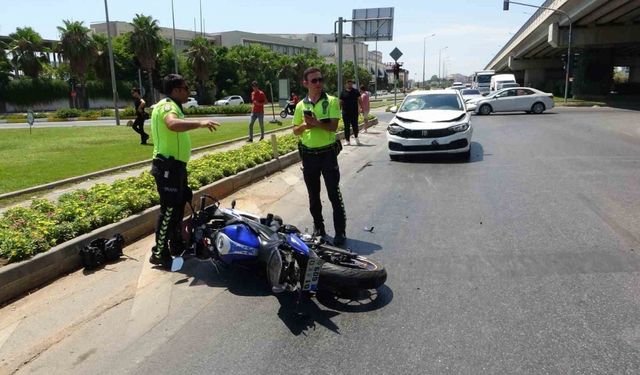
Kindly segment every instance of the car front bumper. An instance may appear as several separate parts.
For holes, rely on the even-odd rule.
[[[405,138],[387,133],[389,155],[433,154],[446,153],[459,153],[468,151],[470,147],[473,130],[471,126],[465,131],[456,133],[448,136],[435,138]]]

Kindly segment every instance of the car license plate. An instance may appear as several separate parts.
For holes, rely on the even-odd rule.
[[[319,273],[322,266],[324,262],[321,258],[309,258],[305,275],[302,287],[302,291],[316,291],[319,278]]]
[[[422,130],[422,136],[426,137],[427,136],[429,135],[429,131],[427,130]]]

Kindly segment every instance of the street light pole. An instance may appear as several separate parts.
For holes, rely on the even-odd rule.
[[[448,47],[449,46],[444,46],[446,47],[440,49],[439,52],[438,69],[438,77],[440,81],[442,80],[441,69],[442,60],[441,59],[441,53],[442,51],[447,49]]]
[[[117,89],[115,76],[115,72],[112,43],[108,11],[108,7],[107,0],[104,1],[105,7],[105,14],[107,26],[108,44],[111,75],[112,90],[113,96],[114,109],[116,124],[118,127],[120,124],[120,120],[118,108],[117,103]]]
[[[424,89],[425,85],[425,71],[426,51],[426,39],[429,38],[433,37],[437,34],[434,33],[428,37],[424,37],[423,40],[423,57],[422,82],[422,86]]]
[[[569,24],[568,45],[567,52],[567,56],[565,70],[565,80],[564,101],[566,104],[568,96],[569,74],[571,63],[571,54],[572,32],[572,24],[573,22],[570,16],[565,12],[559,9],[550,8],[541,6],[537,6],[529,4],[512,1],[508,0],[504,0],[504,5],[503,10],[508,12],[510,3],[518,5],[541,9],[549,10],[553,12],[559,13],[567,17]]]
[[[178,74],[178,64],[177,60],[176,43],[176,32],[175,27],[174,6],[174,2],[175,1],[171,0],[172,15],[173,33],[173,44],[174,64],[174,70],[175,74]]]

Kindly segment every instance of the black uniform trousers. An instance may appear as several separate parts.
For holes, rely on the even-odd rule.
[[[317,229],[324,229],[324,221],[322,213],[321,192],[321,183],[320,176],[324,178],[325,185],[333,210],[333,218],[335,233],[337,235],[346,235],[346,213],[342,197],[339,186],[340,174],[337,158],[337,151],[333,145],[329,147],[316,151],[313,149],[308,149],[300,144],[300,152],[302,159],[304,180],[308,191],[309,198],[310,212],[314,221],[314,227]]]
[[[186,163],[170,158],[166,158],[159,155],[152,162],[151,174],[155,179],[157,188],[160,198],[160,214],[158,218],[156,229],[156,245],[153,250],[154,256],[159,258],[168,256],[172,254],[178,254],[183,250],[182,231],[182,222],[184,215],[184,208],[186,203],[192,200],[192,190],[188,187]]]

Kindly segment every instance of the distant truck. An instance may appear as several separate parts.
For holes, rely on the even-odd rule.
[[[490,86],[491,78],[496,72],[492,70],[486,70],[482,71],[478,71],[473,74],[471,88],[476,89],[482,94],[485,95],[490,92]]]
[[[504,84],[509,83],[517,84],[515,78],[516,77],[512,74],[498,74],[492,76],[490,82],[490,91],[491,93],[501,89]]]

